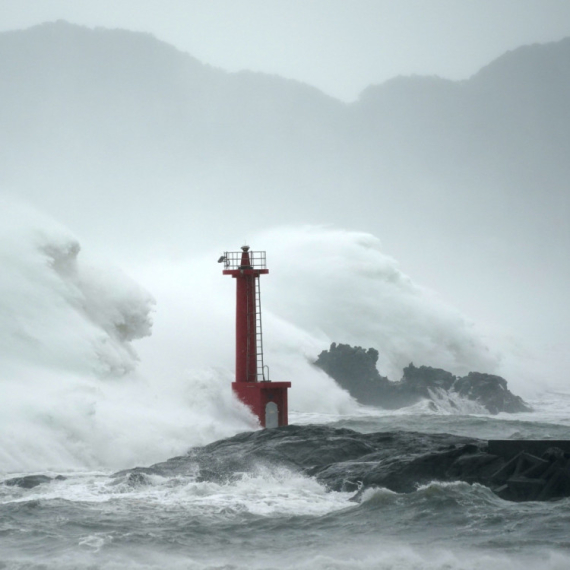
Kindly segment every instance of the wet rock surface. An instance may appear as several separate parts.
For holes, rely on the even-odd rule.
[[[513,394],[508,390],[506,380],[501,377],[494,375],[475,372],[470,372],[466,377],[458,378],[450,388],[461,396],[471,400],[475,400],[485,406],[491,413],[495,414],[501,412],[515,413],[520,412],[531,411],[531,409],[520,397]]]
[[[435,481],[462,481],[486,485],[502,497],[509,500],[544,500],[570,496],[570,454],[560,451],[548,450],[548,457],[537,461],[518,457],[509,459],[489,453],[488,441],[446,434],[429,434],[414,432],[386,432],[365,434],[346,429],[337,429],[324,426],[289,426],[240,434],[191,451],[187,454],[147,468],[138,468],[118,473],[114,477],[135,484],[144,484],[145,478],[151,475],[174,476],[179,475],[194,476],[201,481],[227,482],[263,467],[283,467],[314,477],[331,491],[355,491],[355,501],[366,488],[384,487],[396,492],[405,493],[412,492],[420,485]],[[524,475],[542,480],[529,483],[519,479]],[[540,468],[529,474],[528,469],[539,464]]]
[[[39,474],[34,475],[30,475],[8,479],[3,482],[6,486],[13,486],[22,488],[27,489],[33,488],[37,486],[45,483],[49,483],[54,480],[65,480],[65,477],[59,475],[54,478],[45,475]]]
[[[376,367],[379,354],[375,348],[365,349],[344,344],[332,343],[330,349],[321,352],[314,364],[325,372],[360,403],[390,409],[395,409],[412,405],[422,399],[431,399],[437,394],[447,393],[477,402],[493,414],[504,412],[514,413],[531,411],[530,407],[519,397],[508,390],[506,380],[499,376],[471,371],[466,377],[457,377],[446,370],[424,366],[417,367],[411,364],[404,369],[402,379],[398,382],[393,382],[379,373]]]

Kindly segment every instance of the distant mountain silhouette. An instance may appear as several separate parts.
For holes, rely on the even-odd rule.
[[[245,72],[230,74],[206,65],[149,35],[118,30],[90,29],[59,21],[25,30],[0,34],[0,95],[2,127],[3,182],[20,178],[18,159],[23,153],[31,163],[55,160],[53,167],[70,159],[111,163],[121,170],[134,164],[147,170],[166,169],[187,176],[210,160],[247,170],[253,167],[269,178],[283,176],[297,184],[306,179],[333,181],[339,171],[360,172],[354,181],[364,186],[385,185],[384,177],[409,180],[419,178],[471,185],[473,175],[486,183],[523,186],[517,191],[564,185],[569,178],[570,124],[570,38],[554,44],[527,46],[505,54],[467,81],[453,82],[434,77],[400,77],[365,90],[357,103],[345,105],[304,84],[259,73]]]
[[[90,29],[59,21],[25,30],[0,34],[0,94],[2,129],[3,182],[20,178],[18,159],[23,153],[32,164],[49,160],[53,167],[70,160],[109,162],[121,170],[135,164],[149,171],[166,168],[187,177],[210,160],[263,173],[269,178],[283,176],[298,184],[303,178],[331,180],[330,171],[361,171],[355,181],[369,187],[375,184],[374,175],[471,184],[474,175],[486,183],[521,186],[517,191],[564,185],[569,180],[570,122],[570,38],[554,44],[527,46],[506,54],[466,81],[454,82],[434,77],[400,77],[365,90],[357,103],[345,105],[304,84],[259,73],[227,73],[204,64],[149,35],[118,30]]]

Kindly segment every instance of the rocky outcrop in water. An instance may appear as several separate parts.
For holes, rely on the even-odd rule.
[[[412,363],[404,369],[402,379],[398,382],[393,382],[379,373],[376,367],[379,354],[374,348],[365,349],[344,344],[332,343],[330,349],[322,351],[314,364],[324,371],[361,403],[391,409],[412,405],[422,399],[431,399],[436,394],[447,393],[478,402],[491,413],[507,412],[511,413],[532,411],[530,407],[519,397],[508,390],[506,380],[498,376],[471,371],[466,377],[457,377],[447,371],[427,366],[416,367]]]
[[[27,489],[33,488],[42,484],[48,483],[55,480],[62,481],[66,479],[64,476],[59,475],[54,478],[41,474],[35,474],[33,475],[28,475],[20,477],[12,478],[4,481],[3,483],[8,486],[12,486]]]
[[[454,383],[451,389],[456,392],[461,396],[478,402],[485,406],[492,413],[507,412],[511,413],[532,411],[531,409],[520,397],[513,394],[507,389],[507,382],[504,378],[494,375],[475,372],[470,372],[466,377],[458,378]]]
[[[495,453],[491,453],[489,441],[446,434],[428,434],[413,432],[385,432],[364,434],[347,429],[337,429],[318,425],[292,426],[244,433],[192,450],[187,454],[147,468],[140,468],[116,473],[116,481],[134,485],[142,485],[150,475],[173,476],[192,476],[201,481],[227,482],[239,478],[245,473],[254,473],[261,468],[283,467],[313,477],[332,491],[355,491],[355,501],[367,488],[382,487],[401,493],[412,492],[420,485],[436,481],[446,482],[461,481],[486,485],[506,499],[521,501],[526,500],[544,500],[570,496],[570,442],[566,442],[568,450],[549,450],[540,458],[516,448],[522,442],[502,442]],[[518,452],[514,459],[504,455],[505,450]]]

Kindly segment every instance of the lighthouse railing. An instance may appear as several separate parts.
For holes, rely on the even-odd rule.
[[[241,268],[242,257],[243,251],[234,251],[230,252],[224,252],[223,258],[224,265],[224,269],[229,270],[236,270]],[[266,251],[249,251],[250,267],[253,269],[266,269]]]

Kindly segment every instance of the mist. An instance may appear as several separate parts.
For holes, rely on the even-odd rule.
[[[356,411],[356,403],[311,363],[319,353],[336,341],[379,349],[379,371],[396,381],[408,363],[441,367],[459,375],[474,370],[504,375],[511,389],[526,396],[548,389],[567,389],[569,321],[567,294],[570,242],[567,153],[570,147],[567,105],[570,88],[569,41],[523,47],[494,60],[468,80],[454,81],[433,77],[402,77],[368,88],[350,105],[301,82],[245,71],[233,74],[210,66],[149,35],[119,30],[94,29],[58,22],[0,35],[0,93],[3,280],[1,284],[3,429],[12,436],[1,453],[10,470],[33,469],[35,465],[72,468],[115,468],[161,460],[200,444],[256,426],[254,418],[232,397],[234,285],[215,262],[221,253],[247,244],[267,252],[270,275],[261,279],[266,357],[272,380],[292,381],[291,406],[295,413],[343,414]]]
[[[233,433],[257,427],[257,420],[232,396],[234,282],[222,276],[215,249],[175,260],[158,259],[138,268],[153,296],[108,261],[89,254],[71,232],[52,219],[20,203],[4,199],[2,214],[2,265],[10,270],[2,285],[2,375],[3,381],[2,430],[6,435],[0,453],[4,467],[13,472],[45,468],[57,470],[121,468],[160,460]],[[447,368],[458,375],[474,370],[515,374],[517,367],[505,366],[496,339],[485,338],[470,321],[432,292],[414,283],[382,249],[379,239],[369,234],[329,228],[283,226],[253,235],[254,241],[268,247],[270,274],[263,278],[265,353],[272,380],[292,380],[290,403],[293,413],[334,415],[357,413],[358,405],[326,375],[312,365],[317,355],[333,341],[380,347],[379,369],[396,381],[409,362]],[[516,375],[514,385],[523,389],[526,377]]]

